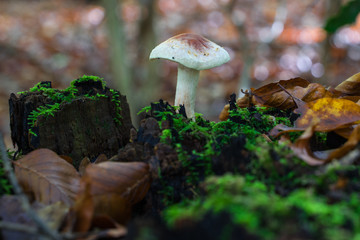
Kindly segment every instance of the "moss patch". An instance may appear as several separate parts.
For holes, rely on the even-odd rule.
[[[162,216],[172,233],[188,229],[183,225],[200,226],[208,223],[209,219],[217,220],[229,216],[229,224],[221,229],[243,230],[259,239],[357,239],[360,235],[360,223],[357,219],[360,210],[358,197],[360,173],[357,162],[350,165],[334,162],[324,167],[313,167],[300,160],[286,144],[270,138],[267,134],[274,126],[280,123],[292,126],[297,117],[290,111],[282,111],[272,108],[258,107],[242,108],[234,107],[230,110],[229,119],[221,122],[210,122],[197,113],[194,122],[182,115],[182,109],[160,101],[144,108],[141,113],[147,118],[155,118],[158,124],[160,133],[159,139],[160,145],[156,145],[155,151],[164,151],[164,146],[168,146],[168,152],[177,157],[163,167],[167,156],[155,154],[160,163],[158,170],[159,181],[155,179],[156,188],[152,189],[163,202]],[[328,142],[334,137],[328,133],[317,133],[312,140],[312,148],[320,150],[329,149]],[[175,176],[169,169],[178,169]],[[234,239],[229,236],[225,234],[223,239]],[[300,135],[292,135],[293,141]]]
[[[354,239],[360,236],[360,222],[357,220],[360,213],[359,203],[360,204],[357,194],[352,194],[348,202],[340,202],[333,204],[328,204],[327,199],[314,193],[314,189],[299,189],[294,191],[285,197],[281,197],[261,182],[257,181],[248,181],[245,177],[230,175],[225,175],[221,177],[211,177],[205,182],[207,193],[206,197],[183,203],[169,207],[164,213],[164,217],[171,228],[176,228],[177,224],[186,219],[190,219],[193,221],[200,221],[204,215],[210,212],[217,214],[225,212],[231,215],[231,221],[233,225],[238,225],[243,226],[251,233],[257,235],[263,239],[290,239],[296,235],[302,239]]]
[[[29,133],[34,136],[37,136],[36,129],[36,122],[39,117],[42,116],[46,118],[53,117],[55,112],[61,109],[61,104],[72,101],[77,98],[81,97],[96,100],[100,98],[108,98],[109,96],[105,94],[107,88],[106,83],[103,79],[96,76],[89,76],[85,75],[73,81],[72,81],[69,87],[63,90],[57,89],[53,89],[51,86],[51,82],[42,82],[38,83],[27,91],[17,93],[25,96],[31,93],[40,92],[47,98],[47,104],[38,107],[29,114],[28,117]],[[117,108],[116,115],[114,119],[115,123],[121,124],[121,118],[120,95],[118,91],[111,89],[108,90],[111,92],[111,101],[114,102]],[[95,88],[98,91],[94,91]]]

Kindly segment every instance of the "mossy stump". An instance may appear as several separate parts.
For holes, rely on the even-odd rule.
[[[100,154],[104,153],[108,157],[115,155],[121,147],[125,146],[129,142],[130,134],[130,130],[132,126],[129,107],[125,96],[121,95],[118,91],[106,87],[104,82],[99,78],[91,76],[85,76],[74,81],[69,88],[63,90],[51,89],[51,82],[43,82],[38,84],[28,91],[21,93],[19,97],[12,93],[9,100],[11,135],[13,144],[18,146],[18,150],[25,154],[37,148],[48,148],[56,152],[60,155],[66,155],[72,158],[74,166],[77,168],[82,158],[87,157],[94,159]]]

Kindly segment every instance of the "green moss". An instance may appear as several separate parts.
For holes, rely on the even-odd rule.
[[[162,132],[162,133],[160,137],[160,142],[169,144],[171,141],[172,136],[171,129],[164,129]]]
[[[357,217],[360,213],[359,198],[354,195],[351,196],[350,205],[345,202],[341,202],[334,204],[329,204],[326,198],[315,195],[313,189],[300,189],[293,192],[286,197],[282,198],[266,187],[263,183],[255,181],[256,182],[246,180],[242,177],[233,175],[225,175],[221,177],[212,177],[206,180],[206,188],[208,192],[206,198],[198,199],[181,203],[170,207],[164,211],[164,217],[170,227],[174,226],[176,222],[182,219],[191,219],[199,222],[206,213],[211,212],[217,214],[224,211],[230,214],[234,225],[240,225],[244,227],[250,232],[264,239],[277,239],[284,234],[291,235],[300,235],[305,232],[309,239],[352,239],[359,235],[360,231],[360,222]]]
[[[12,191],[13,187],[12,186],[7,178],[6,172],[5,171],[3,167],[3,161],[0,157],[0,196],[6,194],[10,194],[14,193]],[[10,151],[8,150],[7,152],[9,160],[10,159],[12,159],[15,153],[14,151]]]
[[[106,86],[106,83],[103,79],[96,76],[87,76],[85,75],[73,81],[72,81],[69,87],[63,90],[51,88],[51,82],[44,82],[38,83],[27,91],[17,93],[20,94],[26,95],[32,92],[40,92],[49,99],[51,103],[39,107],[31,112],[28,116],[29,134],[36,137],[37,135],[35,131],[36,123],[39,116],[42,116],[46,118],[50,117],[54,117],[54,114],[61,108],[61,104],[65,102],[70,102],[79,96],[84,97],[91,99],[96,100],[100,98],[107,98],[108,96],[104,94],[98,93],[92,93],[91,90],[87,93],[83,93],[80,95],[77,88],[78,84],[90,81],[101,84],[102,90],[105,90]],[[120,99],[120,95],[118,91],[110,89],[111,95],[111,101],[115,103],[116,107],[116,116],[114,117],[114,121],[119,124],[121,124],[121,114]]]
[[[289,168],[296,163],[288,164],[287,155],[291,153],[291,150],[282,145],[276,143],[272,144],[266,141],[262,134],[266,133],[279,123],[291,125],[289,119],[283,116],[275,117],[271,115],[274,109],[262,107],[256,107],[252,109],[246,109],[239,108],[231,111],[229,119],[218,123],[205,120],[200,114],[196,114],[195,122],[185,118],[181,114],[175,113],[178,108],[169,105],[163,106],[161,111],[157,111],[159,103],[153,103],[154,109],[147,107],[143,108],[140,112],[144,112],[154,114],[158,121],[161,128],[170,124],[163,124],[164,121],[171,121],[171,128],[162,129],[162,133],[160,137],[160,141],[172,146],[176,151],[180,162],[189,174],[186,179],[187,183],[195,186],[206,177],[213,175],[212,166],[212,159],[220,154],[224,146],[231,143],[232,139],[237,137],[242,134],[246,136],[246,142],[245,149],[256,153],[251,155],[252,163],[248,166],[249,173],[253,174],[259,178],[264,179],[270,176],[274,178],[269,184],[274,184],[280,181],[286,183],[293,179],[294,185],[298,183],[296,179],[299,175],[292,172],[282,173],[277,173],[277,167],[274,163],[273,155],[279,154],[279,164]],[[186,141],[192,142],[193,146],[187,146]],[[280,111],[280,115],[286,114]]]
[[[102,86],[102,87],[104,90],[106,86],[106,82],[103,80],[104,79],[97,76],[91,76],[83,75],[83,76],[71,82],[70,87],[72,88],[76,88],[77,83],[87,82],[89,81],[96,82],[100,82]]]

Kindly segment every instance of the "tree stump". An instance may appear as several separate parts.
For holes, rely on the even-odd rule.
[[[9,100],[10,112],[10,119],[11,135],[14,146],[18,145],[18,150],[25,154],[37,148],[48,148],[56,152],[60,155],[66,155],[72,158],[74,166],[78,168],[80,162],[84,156],[94,160],[99,154],[103,153],[108,157],[115,155],[121,147],[125,146],[129,142],[130,134],[130,130],[132,126],[129,107],[125,96],[121,95],[118,91],[106,87],[104,82],[99,78],[91,76],[84,76],[71,83],[71,87],[64,90],[52,89],[50,82],[43,82],[38,84],[28,91],[24,92],[18,97],[12,93]]]

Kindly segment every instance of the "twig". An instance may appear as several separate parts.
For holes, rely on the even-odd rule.
[[[28,215],[31,219],[32,218],[39,230],[42,232],[51,239],[57,240],[61,240],[61,236],[55,231],[50,228],[36,213],[31,207],[31,206],[28,199],[24,193],[23,192],[19,184],[12,168],[11,163],[7,155],[2,133],[0,131],[0,145],[1,157],[3,161],[3,164],[4,170],[13,188],[15,193],[19,198],[21,205],[23,209]]]
[[[18,232],[22,232],[30,234],[34,234],[33,235],[38,233],[38,229],[35,227],[29,226],[22,224],[12,222],[0,221],[0,229],[4,229]]]

